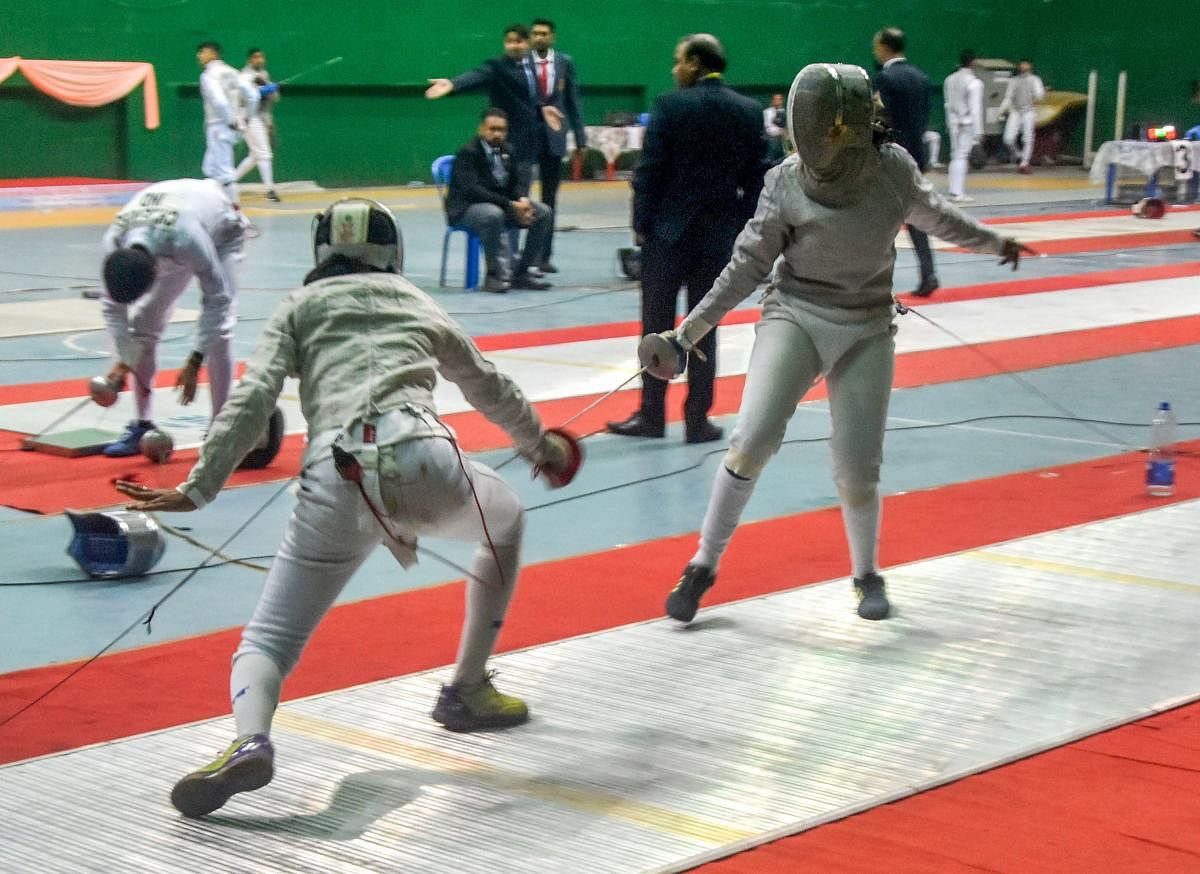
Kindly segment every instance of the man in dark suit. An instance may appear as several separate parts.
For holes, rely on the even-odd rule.
[[[540,150],[537,161],[540,184],[540,200],[557,214],[557,192],[561,180],[563,161],[566,154],[566,124],[574,132],[577,154],[586,148],[586,133],[583,125],[578,86],[573,58],[554,49],[556,33],[554,23],[546,18],[534,19],[530,29],[530,42],[532,49],[526,61],[533,73],[540,107],[551,107],[560,121],[566,121],[555,130],[545,121],[546,109],[540,119],[541,123]],[[558,269],[550,262],[553,240],[552,233],[538,268],[544,273],[555,273]]]
[[[873,84],[882,104],[886,121],[895,132],[895,139],[913,158],[923,173],[927,167],[927,153],[922,139],[928,123],[930,86],[928,78],[920,69],[908,62],[904,54],[906,39],[902,30],[891,26],[877,33],[873,41],[873,54],[881,66]],[[939,287],[927,234],[910,225],[908,230],[919,265],[920,278],[918,286],[912,293],[917,296],[928,297]]]
[[[698,34],[683,38],[676,47],[673,76],[680,89],[657,99],[645,135],[640,165],[635,170],[633,230],[642,251],[642,335],[673,329],[679,289],[686,284],[688,309],[698,305],[730,258],[737,235],[754,212],[767,166],[766,143],[759,104],[731,90],[721,78],[727,63],[722,45],[710,34]],[[697,346],[688,363],[688,394],[684,409],[686,442],[697,443],[719,439],[724,432],[707,418],[712,404],[716,354],[716,333],[714,329]],[[647,374],[643,376],[640,409],[627,420],[608,424],[608,431],[625,436],[664,437],[666,382]]]
[[[530,274],[530,267],[541,254],[553,223],[553,214],[545,205],[531,200],[520,192],[515,161],[507,149],[508,118],[503,110],[493,107],[484,111],[475,137],[458,151],[453,165],[445,203],[448,223],[468,227],[481,239],[488,271],[482,289],[491,292],[507,292],[509,288],[546,289],[550,284]],[[506,244],[507,231],[520,227],[528,228],[525,245],[510,276]]]
[[[543,118],[532,69],[526,60],[529,50],[529,31],[523,24],[513,24],[506,28],[504,34],[504,53],[501,57],[488,59],[478,67],[450,79],[432,79],[424,95],[430,99],[437,99],[451,93],[463,93],[487,87],[490,106],[503,110],[507,115],[509,131],[508,144],[515,159],[521,194],[527,195],[531,186],[533,166],[541,152]]]

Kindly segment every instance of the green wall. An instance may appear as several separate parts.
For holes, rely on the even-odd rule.
[[[313,179],[325,185],[428,180],[430,159],[457,148],[472,132],[483,97],[470,94],[427,102],[421,94],[427,77],[454,75],[499,52],[504,24],[541,15],[557,21],[560,47],[577,59],[588,123],[601,122],[608,111],[648,109],[655,95],[670,88],[671,53],[677,36],[694,31],[712,31],[727,44],[730,82],[758,95],[787,84],[799,67],[816,59],[871,63],[869,40],[876,29],[892,23],[909,31],[909,56],[937,81],[953,70],[958,49],[970,45],[982,56],[1033,55],[1049,82],[1070,90],[1083,90],[1089,67],[1123,65],[1131,70],[1130,120],[1142,105],[1180,117],[1187,105],[1175,80],[1197,76],[1186,72],[1185,33],[1168,10],[1175,0],[1155,4],[1154,15],[1171,37],[1164,44],[1180,53],[1174,63],[1158,64],[1143,46],[1113,51],[1108,44],[1118,37],[1141,40],[1148,27],[1131,12],[1113,8],[1114,21],[1100,20],[1092,5],[1071,0],[896,0],[886,6],[861,0],[623,0],[592,3],[559,1],[498,3],[461,0],[396,2],[293,3],[216,0],[6,0],[0,54],[70,59],[143,60],[156,65],[164,123],[157,132],[142,128],[140,88],[124,107],[58,112],[16,77],[0,85],[0,130],[26,130],[31,148],[0,151],[0,175],[122,175],[148,179],[198,175],[204,142],[193,49],[204,38],[223,42],[228,60],[239,67],[248,45],[265,48],[272,73],[280,79],[337,55],[345,59],[285,87],[276,113],[280,136],[277,174],[282,179]],[[1098,132],[1111,134],[1111,107]]]

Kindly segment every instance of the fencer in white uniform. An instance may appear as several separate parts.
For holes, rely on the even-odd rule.
[[[454,731],[513,726],[529,718],[523,701],[496,691],[485,669],[517,581],[524,518],[518,496],[492,469],[463,457],[451,430],[437,416],[432,394],[439,373],[459,386],[468,401],[512,436],[519,451],[551,479],[569,465],[571,443],[554,431],[546,431],[517,386],[482,357],[472,341],[431,298],[400,275],[402,240],[390,212],[375,202],[354,200],[335,203],[315,224],[316,265],[303,287],[286,295],[270,319],[244,375],[214,423],[188,479],[175,490],[157,490],[126,482],[118,486],[145,510],[190,510],[212,501],[239,460],[260,436],[287,376],[298,376],[301,404],[309,430],[296,507],[232,665],[230,691],[238,738],[214,763],[181,779],[171,800],[185,816],[202,816],[221,806],[232,794],[265,786],[274,771],[269,733],[283,678],[292,670],[309,638],[352,574],[382,541],[405,567],[414,563],[417,538],[426,535],[479,543],[466,587],[466,616],[453,681],[443,687],[432,718]]]
[[[192,352],[176,379],[185,404],[194,399],[201,363],[207,367],[213,416],[220,411],[229,394],[234,368],[233,338],[236,293],[235,266],[242,249],[246,224],[243,216],[214,180],[179,179],[156,183],[142,190],[118,213],[102,238],[105,294],[101,299],[102,315],[118,361],[107,377],[112,385],[121,385],[131,373],[137,415],[120,439],[105,448],[105,455],[121,457],[137,454],[140,438],[152,427],[152,391],[158,366],[158,344],[178,300],[195,276],[201,290],[201,310]]]
[[[974,200],[964,192],[970,154],[976,143],[982,142],[983,135],[982,82],[973,70],[975,55],[970,51],[963,51],[960,55],[959,69],[946,78],[944,84],[946,122],[950,138],[950,160],[948,170],[948,190],[952,203],[965,203]]]
[[[202,69],[199,86],[204,110],[206,145],[202,166],[203,175],[223,186],[230,200],[237,204],[236,171],[234,165],[234,147],[246,125],[246,107],[256,100],[256,93],[235,69],[221,59],[220,44],[209,41],[200,44],[197,50],[197,60]]]
[[[788,97],[788,128],[797,152],[767,174],[756,212],[737,239],[731,260],[706,296],[676,330],[643,338],[638,357],[656,376],[669,377],[680,370],[686,352],[768,276],[738,420],[723,465],[719,468],[701,531],[699,549],[666,601],[669,616],[691,622],[702,596],[714,582],[718,566],[760,472],[782,443],[787,423],[807,391],[822,375],[827,380],[832,424],[833,471],[848,536],[859,616],[870,619],[886,619],[891,609],[876,562],[880,506],[878,487],[884,431],[894,366],[893,279],[896,235],[906,221],[935,236],[978,251],[1003,254],[1003,263],[1017,264],[1022,247],[966,216],[936,193],[904,149],[883,141],[866,72],[852,65],[815,64],[804,68],[795,78]]]
[[[278,203],[280,199],[274,189],[273,155],[267,121],[270,110],[270,98],[277,95],[278,85],[269,81],[259,85],[260,72],[248,66],[241,73],[246,98],[244,139],[248,148],[248,154],[238,165],[235,172],[235,180],[240,181],[257,165],[262,181],[267,189],[266,198]]]
[[[1010,153],[1015,154],[1018,133],[1022,139],[1019,169],[1022,173],[1030,172],[1036,125],[1036,105],[1046,94],[1041,78],[1032,72],[1032,66],[1029,60],[1023,58],[1018,64],[1018,75],[1009,79],[1000,108],[1000,114],[1007,113],[1002,139]]]

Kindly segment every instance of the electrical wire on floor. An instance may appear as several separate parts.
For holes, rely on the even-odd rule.
[[[210,555],[170,589],[146,611],[94,655],[79,664],[40,694],[0,721],[0,728],[2,728],[44,700],[100,658],[140,625],[144,625],[148,635],[152,631],[151,624],[157,609],[175,594],[202,570],[208,567],[208,558],[214,557],[221,552],[235,539],[285,491],[291,483],[290,479],[283,483],[277,490],[216,548],[210,551]]]

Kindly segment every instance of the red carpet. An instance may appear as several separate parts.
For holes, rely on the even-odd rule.
[[[1200,316],[1196,316],[1089,330],[899,355],[894,385],[899,388],[931,385],[992,375],[1001,372],[979,353],[1015,372],[1200,343]],[[140,457],[118,461],[100,456],[70,459],[40,454],[0,451],[0,470],[5,484],[0,489],[0,504],[34,512],[55,513],[68,507],[82,509],[112,505],[119,498],[111,486],[113,478],[136,472],[147,484],[166,488],[184,480],[196,456],[196,450],[179,451],[167,465],[156,465]],[[511,446],[509,436],[477,412],[445,415],[445,421],[458,433],[461,444],[470,452]],[[234,486],[284,479],[297,473],[304,440],[298,435],[287,438],[279,458],[267,470],[236,472],[229,483]],[[583,436],[603,428],[607,421],[622,418],[635,406],[638,388],[621,392],[571,424],[572,431]],[[718,378],[712,415],[719,416],[737,412],[745,379],[741,375]],[[545,423],[563,422],[598,397],[594,395],[546,401],[534,404]],[[39,389],[37,385],[0,388],[0,402]],[[18,446],[21,435],[0,430],[0,450]],[[670,422],[682,418],[678,404],[668,404]],[[173,372],[158,374],[158,385],[173,385]],[[811,400],[826,396],[823,382],[808,395]],[[78,393],[78,381],[69,382]]]
[[[880,555],[884,567],[1200,497],[1200,440],[1182,445],[1178,493],[1171,499],[1148,499],[1142,488],[1144,458],[1140,452],[1053,468],[1053,478],[1034,471],[886,497]],[[227,672],[239,631],[229,630],[103,656],[46,699],[0,729],[0,763],[224,714],[228,707]],[[505,651],[661,616],[663,595],[694,551],[695,535],[689,534],[526,567],[500,643]],[[286,699],[308,695],[448,664],[454,657],[461,615],[461,584],[455,583],[335,607],[318,631],[300,666],[284,687]],[[707,604],[727,602],[844,575],[848,568],[840,513],[832,508],[744,525],[739,529]],[[0,675],[0,719],[6,718],[69,672],[75,665],[56,665]],[[930,522],[954,517],[953,526]]]

